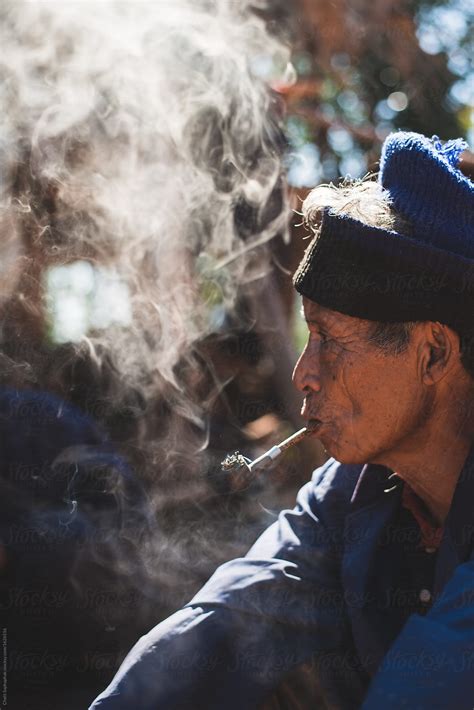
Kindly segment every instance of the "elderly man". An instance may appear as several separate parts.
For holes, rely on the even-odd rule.
[[[320,707],[373,710],[447,708],[459,710],[474,708],[474,454],[471,448],[474,438],[474,358],[470,347],[474,340],[474,184],[457,169],[463,141],[441,143],[410,132],[391,134],[384,143],[379,180],[316,188],[304,203],[305,218],[315,235],[293,280],[301,296],[310,336],[293,374],[295,383],[305,396],[303,415],[332,457],[299,493],[295,509],[283,512],[243,558],[222,565],[191,602],[140,640],[124,662],[110,686],[93,704],[94,710],[165,709],[248,710],[261,707]],[[317,678],[319,701],[300,683],[294,699],[284,701],[274,692],[304,667],[306,678]]]

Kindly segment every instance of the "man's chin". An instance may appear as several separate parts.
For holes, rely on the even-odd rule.
[[[367,456],[360,451],[339,443],[337,440],[322,436],[323,437],[318,437],[324,449],[328,456],[335,459],[340,463],[350,465],[358,465],[367,463]]]

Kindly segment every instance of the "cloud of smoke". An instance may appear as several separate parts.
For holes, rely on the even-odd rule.
[[[219,328],[225,313],[232,308],[240,285],[257,277],[266,269],[265,248],[255,249],[286,229],[287,211],[284,201],[274,200],[281,174],[276,123],[269,120],[270,94],[258,71],[263,66],[284,70],[288,51],[271,34],[248,0],[237,3],[224,0],[174,0],[158,2],[7,2],[0,7],[2,110],[0,114],[2,243],[4,271],[14,275],[13,263],[28,269],[28,243],[40,249],[45,264],[64,264],[79,258],[111,268],[128,289],[132,316],[128,327],[106,329],[88,334],[93,345],[100,343],[112,354],[124,379],[147,388],[156,377],[180,390],[174,367],[197,339]]]
[[[140,558],[150,575],[176,604],[179,584],[184,597],[222,558],[235,555],[254,538],[251,525],[244,528],[223,509],[217,522],[197,509],[207,489],[196,456],[206,448],[207,432],[204,415],[222,384],[192,346],[236,318],[234,306],[240,293],[255,289],[270,266],[268,244],[275,235],[287,233],[288,211],[281,181],[281,134],[267,79],[286,72],[289,51],[269,32],[261,15],[266,3],[247,0],[162,0],[158,2],[62,2],[5,0],[0,7],[0,162],[0,271],[2,303],[15,298],[27,303],[26,311],[42,323],[47,283],[74,277],[88,298],[98,273],[117,280],[128,300],[126,324],[100,327],[113,319],[98,315],[86,339],[91,361],[112,360],[122,382],[140,391],[163,410],[150,416],[155,448],[148,442],[147,459],[137,477],[152,479],[154,530],[140,529],[140,504],[130,503],[118,484],[112,494],[138,513],[128,527],[119,530],[99,515],[98,530],[114,531],[103,546],[93,535],[80,559],[77,583],[82,588],[87,575],[80,567],[96,561],[141,585],[142,578],[129,560]],[[87,455],[74,450],[68,471],[91,466]],[[84,510],[71,494],[67,521],[73,526]],[[25,348],[24,362],[16,364],[34,383],[34,364]],[[189,587],[183,587],[183,569],[189,569]],[[55,465],[67,465],[67,450]],[[73,264],[73,271],[51,270]],[[61,319],[69,317],[62,302]],[[191,499],[195,508],[182,512]]]

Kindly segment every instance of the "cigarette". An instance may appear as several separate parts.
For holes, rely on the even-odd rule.
[[[238,452],[227,456],[221,464],[222,470],[227,472],[240,470],[244,469],[247,472],[253,472],[267,469],[283,452],[297,444],[308,434],[313,430],[309,427],[304,427],[299,430],[278,444],[273,446],[267,451],[252,461],[242,455]]]
[[[308,432],[308,428],[304,427],[296,432],[292,435],[284,440],[279,444],[274,446],[250,463],[249,464],[250,471],[261,466],[265,468],[285,451],[300,442],[305,437]]]

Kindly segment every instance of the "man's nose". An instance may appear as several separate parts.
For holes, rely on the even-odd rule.
[[[299,358],[295,366],[292,377],[293,382],[296,388],[302,392],[307,392],[308,390],[319,391],[321,388],[319,354],[319,348],[310,348],[308,344],[304,349]]]

